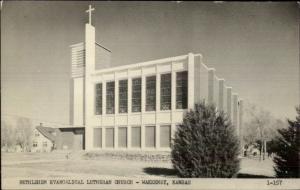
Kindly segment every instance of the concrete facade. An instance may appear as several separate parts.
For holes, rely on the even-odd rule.
[[[190,53],[186,55],[121,66],[101,69],[101,59],[96,59],[95,51],[97,44],[95,41],[95,28],[90,24],[85,24],[85,42],[77,44],[71,46],[72,58],[72,64],[71,95],[71,101],[70,114],[71,124],[75,127],[84,127],[85,131],[85,150],[105,150],[109,149],[126,150],[170,150],[171,137],[174,135],[177,125],[183,121],[184,113],[188,110],[194,108],[195,103],[205,100],[205,102],[215,104],[217,108],[226,112],[232,120],[237,129],[237,134],[241,133],[242,113],[239,103],[238,95],[232,93],[232,88],[227,86],[225,80],[217,77],[214,68],[208,68],[202,61],[202,55]],[[177,76],[187,71],[187,108],[177,108],[177,91],[178,85]],[[161,104],[161,86],[162,82],[161,77],[165,74],[171,74],[171,87],[170,91],[171,104],[169,109],[162,109]],[[141,80],[141,110],[137,112],[132,111],[133,81],[138,78]],[[149,77],[154,77],[156,82],[154,91],[150,91],[154,94],[155,101],[154,110],[146,111],[147,102],[146,91],[147,81]],[[125,79],[127,82],[127,91],[124,97],[127,97],[127,109],[125,113],[120,108],[119,83]],[[101,102],[96,102],[96,86],[101,83]],[[108,113],[107,106],[111,107],[109,103],[113,98],[113,113]],[[101,105],[101,110],[96,110],[96,103]],[[113,92],[112,96],[106,94],[109,88],[109,93]],[[113,91],[110,82],[114,82]]]

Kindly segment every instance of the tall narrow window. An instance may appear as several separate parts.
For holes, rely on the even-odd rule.
[[[161,110],[170,110],[171,108],[171,74],[165,74],[161,75],[161,87],[160,85],[161,91],[161,99],[160,97],[161,105]]]
[[[176,73],[176,109],[185,109],[187,108],[188,96],[188,79],[187,81],[188,76],[188,72],[186,71],[182,72],[180,72]]]
[[[127,146],[127,127],[119,127],[118,130],[118,147],[122,148],[126,148]]]
[[[119,113],[127,113],[128,103],[128,81],[126,80],[120,80],[119,83]]]
[[[162,125],[164,126],[160,126],[160,147],[170,147],[171,143],[171,126],[169,125]]]
[[[156,76],[151,76],[146,78],[146,111],[155,111],[156,109]]]
[[[38,144],[35,140],[33,143],[33,147],[37,147]]]
[[[145,147],[155,147],[155,143],[156,139],[155,136],[156,132],[155,130],[155,126],[145,126]]]
[[[114,114],[115,100],[115,83],[113,82],[107,82],[106,85],[106,114]]]
[[[101,115],[102,113],[102,85],[103,84],[100,83],[96,84],[95,89],[95,107],[96,105],[95,110],[95,114],[97,115]]]
[[[132,112],[141,112],[141,78],[134,78],[136,79],[132,79]]]
[[[94,143],[93,142],[94,147],[98,148],[96,147],[102,147],[102,128],[94,128],[94,133],[93,135],[94,139],[93,137]]]
[[[141,146],[141,127],[139,126],[135,127],[132,127],[131,130],[131,147],[138,148],[142,147]]]
[[[105,131],[105,147],[108,148],[113,148],[114,146],[114,128],[106,128]]]

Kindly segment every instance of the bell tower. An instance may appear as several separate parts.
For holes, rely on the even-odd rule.
[[[96,10],[90,5],[89,5],[89,9],[86,11],[89,15],[89,19],[88,23],[85,24],[85,66],[84,87],[84,116],[83,121],[84,119],[85,132],[85,136],[90,136],[92,135],[92,131],[90,118],[92,117],[93,113],[93,101],[89,101],[93,99],[94,95],[93,90],[94,92],[94,87],[92,82],[91,81],[91,75],[95,70],[95,28],[92,24],[92,11]],[[85,141],[86,149],[89,149],[92,145],[91,138],[85,138]]]

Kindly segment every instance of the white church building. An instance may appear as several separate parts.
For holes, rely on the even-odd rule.
[[[195,104],[203,100],[207,103],[214,103],[218,109],[223,110],[228,114],[239,135],[241,135],[243,102],[225,80],[216,76],[215,69],[207,66],[202,62],[202,55],[191,53],[184,55],[138,63],[106,68],[102,66],[103,60],[103,51],[110,54],[109,50],[104,48],[95,41],[95,28],[91,23],[91,6],[89,11],[90,20],[85,26],[85,41],[71,46],[71,58],[72,70],[70,98],[70,123],[75,128],[84,128],[84,149],[89,150],[170,150],[171,139],[176,130],[176,126],[182,122],[184,115],[189,109],[193,109]]]

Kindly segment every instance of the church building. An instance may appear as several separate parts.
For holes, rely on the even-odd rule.
[[[132,64],[106,68],[101,64],[104,64],[103,51],[110,55],[110,50],[103,47],[95,41],[95,28],[91,23],[91,14],[93,10],[90,5],[88,12],[90,22],[85,24],[85,41],[71,46],[71,65],[72,69],[70,99],[70,124],[75,128],[84,128],[84,149],[89,150],[170,150],[171,140],[178,126],[183,120],[184,115],[189,109],[193,109],[195,104],[205,100],[206,103],[214,103],[219,110],[224,110],[229,116],[239,136],[241,135],[243,102],[225,80],[216,76],[215,69],[207,66],[202,62],[202,55],[193,53],[173,57]]]

